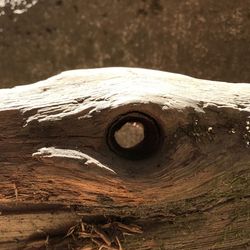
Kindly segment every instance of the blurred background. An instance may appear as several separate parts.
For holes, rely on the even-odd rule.
[[[0,0],[0,88],[30,83],[41,80],[65,70],[84,68],[106,67],[113,66],[144,67],[185,74],[199,78],[236,82],[250,82],[250,0],[129,0],[32,0],[28,1],[14,0]]]

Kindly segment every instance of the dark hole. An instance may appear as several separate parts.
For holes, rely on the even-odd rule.
[[[143,113],[133,112],[122,115],[116,120],[112,123],[108,130],[107,137],[107,141],[108,145],[113,152],[122,157],[133,160],[139,160],[144,159],[150,157],[159,150],[162,143],[163,138],[162,133],[160,127],[156,121],[151,117]]]

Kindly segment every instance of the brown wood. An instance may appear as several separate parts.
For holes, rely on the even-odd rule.
[[[0,90],[0,245],[0,249],[75,249],[82,244],[80,240],[73,241],[73,234],[64,238],[71,227],[82,221],[99,237],[99,241],[108,245],[110,240],[109,232],[111,225],[132,234],[117,238],[112,247],[118,249],[138,249],[245,249],[250,245],[250,144],[250,85],[207,81],[159,71],[127,68],[106,68],[98,69],[68,71],[35,84]],[[111,150],[107,143],[108,128],[122,115],[131,113],[135,116],[145,114],[152,118],[158,124],[162,143],[156,153],[145,159],[136,160],[124,158]],[[96,249],[92,239],[86,239],[88,246],[80,249]],[[95,227],[104,228],[101,232]],[[82,231],[82,237],[88,233]]]

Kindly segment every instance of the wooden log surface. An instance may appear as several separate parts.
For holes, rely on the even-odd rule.
[[[112,249],[246,249],[250,244],[250,85],[208,81],[160,71],[132,68],[105,68],[67,71],[43,81],[29,85],[0,90],[0,249],[98,249],[110,245],[101,236],[99,246],[90,237],[83,243],[73,235],[65,236],[70,228],[80,222],[88,225],[106,228],[104,224],[134,226],[141,232],[119,238],[120,248],[117,240],[111,243]],[[138,149],[125,150],[111,145],[114,141],[111,131],[115,123],[140,120],[145,127],[145,143]],[[137,160],[131,156],[141,154]]]

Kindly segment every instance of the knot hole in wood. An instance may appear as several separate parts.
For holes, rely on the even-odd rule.
[[[132,160],[140,160],[145,159],[150,157],[157,152],[160,148],[162,144],[164,137],[160,126],[155,119],[148,115],[144,113],[138,112],[131,112],[124,114],[120,115],[110,126],[108,130],[107,137],[107,142],[110,149],[116,154],[121,157],[126,158]]]

